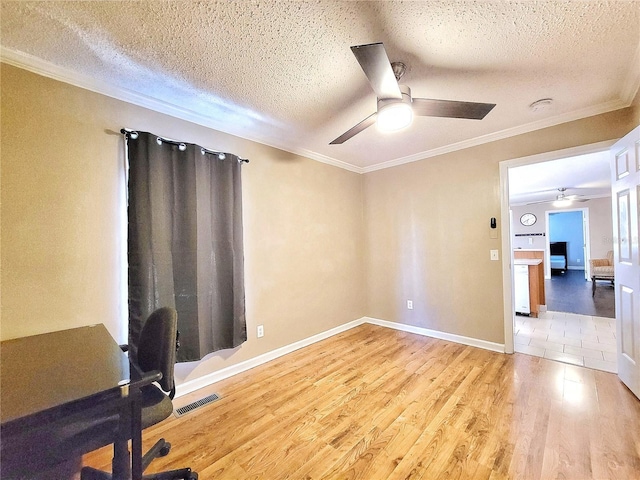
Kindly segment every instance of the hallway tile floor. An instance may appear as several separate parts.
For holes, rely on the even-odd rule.
[[[514,329],[515,351],[521,353],[532,355],[613,373],[617,373],[616,347],[616,333],[615,318],[602,317],[560,312],[547,311],[540,313],[540,318],[521,316],[515,316]]]

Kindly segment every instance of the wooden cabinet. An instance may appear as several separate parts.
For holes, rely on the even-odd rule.
[[[546,307],[544,276],[544,252],[532,250],[514,250],[514,266],[523,265],[528,267],[529,299],[529,310],[531,315],[537,317],[540,311],[540,306]]]
[[[514,257],[516,260],[523,259],[537,259],[544,260],[544,250],[534,250],[514,249]]]

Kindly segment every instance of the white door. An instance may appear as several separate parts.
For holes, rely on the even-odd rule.
[[[618,355],[618,374],[621,380],[640,399],[640,266],[639,243],[640,227],[640,125],[618,142],[611,148],[612,158],[612,188],[615,282],[615,301]]]
[[[582,220],[583,232],[583,260],[585,280],[590,280],[590,269],[588,260],[590,257],[590,251],[589,244],[590,246],[589,234],[589,224],[588,209],[582,209],[582,214],[583,222]]]

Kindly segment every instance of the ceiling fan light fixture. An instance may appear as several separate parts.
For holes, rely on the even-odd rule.
[[[562,188],[557,188],[560,193],[560,194],[556,196],[556,201],[555,201],[551,204],[556,207],[567,207],[573,204],[572,199],[567,197],[565,193],[565,191],[568,189],[564,187],[560,187]]]
[[[571,199],[563,198],[558,198],[557,200],[553,202],[553,206],[558,207],[567,207],[573,204]]]
[[[376,121],[379,130],[383,132],[391,132],[400,130],[406,128],[412,123],[414,114],[412,107],[411,91],[406,85],[399,85],[402,99],[378,99],[377,117]]]
[[[398,102],[388,103],[384,105],[379,109],[377,117],[377,125],[379,129],[384,132],[390,132],[400,130],[407,127],[412,123],[413,117],[413,111],[410,105],[399,100]]]
[[[382,132],[397,131],[411,124],[414,116],[453,118],[482,120],[496,105],[491,103],[483,103],[422,98],[412,99],[409,87],[398,83],[407,70],[407,66],[401,62],[390,62],[384,46],[381,42],[352,46],[351,50],[361,67],[377,97],[377,111],[364,119],[332,141],[330,145],[342,144],[375,123],[379,124],[377,129]]]

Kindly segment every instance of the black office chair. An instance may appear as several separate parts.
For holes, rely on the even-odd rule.
[[[163,374],[159,382],[160,388],[154,384],[142,388],[142,429],[149,427],[169,417],[173,411],[172,399],[175,393],[174,372],[174,365],[176,360],[177,338],[177,313],[175,309],[164,307],[153,312],[146,321],[140,335],[137,352],[137,364],[142,372],[159,371]],[[198,480],[198,475],[189,468],[181,469],[146,475],[142,478],[152,480]],[[168,455],[171,445],[161,438],[142,458],[142,466],[143,472],[156,457]],[[88,467],[84,467],[81,472],[81,480],[112,480],[111,474]]]

